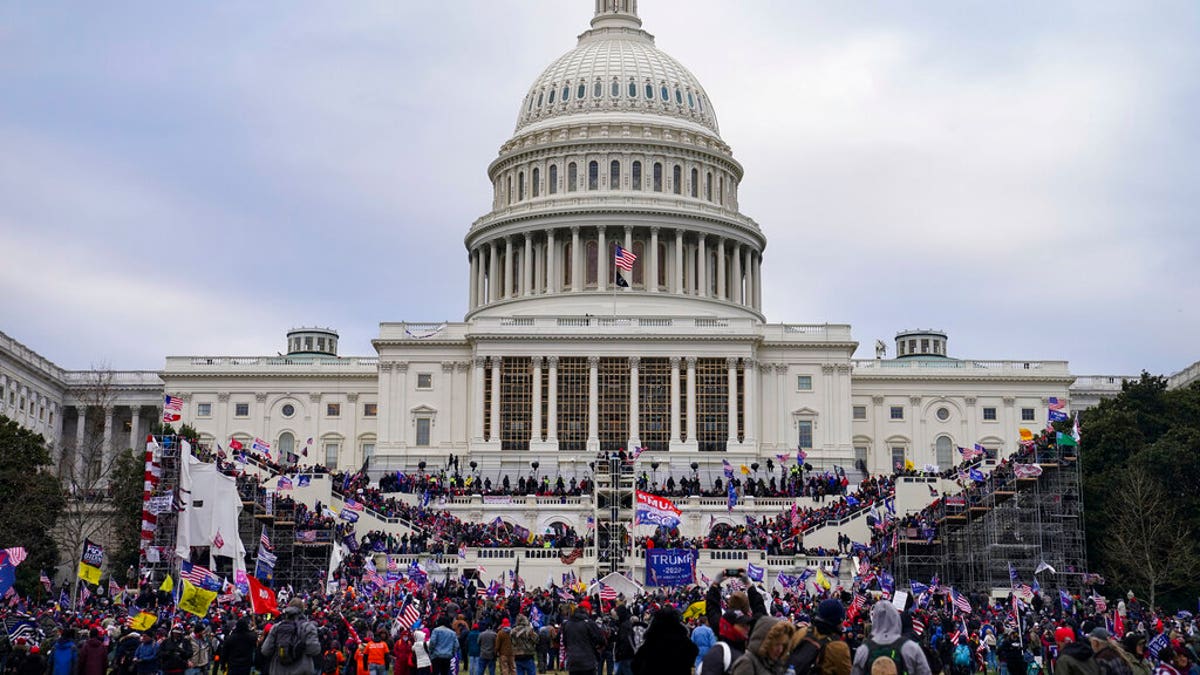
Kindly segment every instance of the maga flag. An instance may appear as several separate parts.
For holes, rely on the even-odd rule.
[[[90,541],[89,539],[85,539],[78,570],[78,578],[83,580],[92,585],[99,585],[104,558],[103,547]]]
[[[273,590],[263,584],[257,578],[249,577],[250,595],[253,610],[255,614],[265,614],[278,615],[280,614],[275,594]]]
[[[203,617],[207,615],[210,606],[217,596],[217,591],[208,590],[193,584],[188,579],[182,578],[182,592],[178,604],[178,608],[199,617]]]

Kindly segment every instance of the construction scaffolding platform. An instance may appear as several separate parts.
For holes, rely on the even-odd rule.
[[[1022,583],[1032,584],[1035,578],[1043,588],[1055,587],[1080,592],[1086,567],[1079,460],[1074,447],[1067,447],[1061,456],[1056,449],[1040,449],[1034,461],[1041,472],[1037,477],[1016,477],[1010,472],[994,472],[984,483],[970,486],[964,493],[943,497],[933,512],[936,530],[922,532],[915,528],[901,528],[893,562],[895,577],[927,583],[933,577],[964,590],[985,591],[1010,588],[1010,565]],[[1043,562],[1051,568],[1036,574]]]
[[[632,559],[635,485],[634,468],[631,463],[624,461],[617,455],[602,452],[597,456],[594,474],[595,481],[594,498],[595,544],[597,555],[596,577],[600,578],[612,572],[625,573],[629,570]]]

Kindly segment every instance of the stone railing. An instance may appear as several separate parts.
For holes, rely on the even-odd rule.
[[[852,361],[854,372],[859,374],[890,373],[919,370],[926,374],[931,374],[940,372],[983,376],[994,375],[1014,375],[1019,374],[1043,376],[1069,376],[1067,361],[1021,361],[999,360],[962,360],[945,358],[947,359],[865,359]]]

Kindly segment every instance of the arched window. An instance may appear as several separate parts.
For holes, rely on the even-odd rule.
[[[681,90],[677,86],[675,89],[675,97],[677,105],[682,105],[683,101],[682,94]]]
[[[634,161],[631,166],[631,175],[632,189],[639,191],[642,189],[642,165],[640,161]]]
[[[598,189],[598,162],[593,160],[589,162],[588,169],[588,190],[594,190]]]
[[[675,165],[673,168],[672,183],[673,181],[673,193],[678,195],[682,193],[682,169],[680,165]]]
[[[694,167],[691,171],[690,191],[690,195],[693,199],[698,197],[699,174],[697,169]]]
[[[562,288],[567,289],[571,288],[573,269],[573,251],[571,241],[566,241],[563,247],[564,253],[562,258],[563,262],[562,269],[563,269]]]
[[[554,88],[551,88],[548,93],[548,104],[552,105],[555,101],[556,92]]]
[[[950,437],[944,435],[938,437],[935,442],[936,462],[940,469],[946,469],[954,466],[953,455],[953,443]]]
[[[652,102],[654,98],[653,84],[647,82],[644,87],[645,91],[645,97],[647,101]]]
[[[687,94],[689,108],[695,109],[695,101],[693,95],[690,90]]]
[[[512,178],[511,174],[506,177],[506,199],[509,204],[511,204],[513,200]]]
[[[518,201],[524,200],[525,196],[525,173],[522,171],[518,173],[517,182],[518,180]]]
[[[697,106],[700,112],[704,112],[703,99],[703,97],[698,94],[697,95]]]
[[[614,79],[611,84],[610,92],[610,96],[615,99],[619,97],[620,93],[620,89],[618,81]]]
[[[577,190],[578,179],[577,174],[577,166],[575,162],[571,162],[568,166],[568,181],[567,192],[573,192]]]
[[[596,240],[589,240],[585,247],[585,285],[592,287],[596,286],[598,282],[598,245]]]
[[[581,100],[585,98],[586,92],[586,85],[582,82],[577,86],[576,98]]]
[[[598,98],[602,96],[603,88],[601,83],[598,79],[594,84],[593,91],[593,97]]]
[[[713,201],[712,182],[713,184],[712,177],[713,177],[711,172],[706,172],[705,189],[705,197],[709,202]]]
[[[540,92],[539,92],[537,99],[537,107],[539,108],[542,106],[544,98],[544,93]]]
[[[281,463],[288,463],[289,455],[294,454],[295,437],[289,432],[284,432],[280,434],[278,441],[278,457]]]
[[[549,165],[548,174],[549,181],[548,186],[548,193],[552,195],[557,193],[557,188],[558,174],[557,165]]]
[[[659,241],[657,254],[658,258],[657,273],[657,284],[659,288],[666,288],[667,284],[667,267],[668,255],[666,242]]]
[[[570,85],[566,83],[563,87],[561,94],[561,101],[564,103],[568,102],[570,98]]]
[[[638,92],[636,83],[631,79],[628,86],[628,96],[633,99],[636,99]]]
[[[609,190],[613,190],[620,189],[620,162],[614,159],[610,164]]]
[[[725,184],[723,176],[719,176],[718,181],[718,203],[724,205],[724,196]]]
[[[667,87],[664,83],[660,88],[660,97],[663,102],[669,102],[669,92]]]
[[[533,167],[531,176],[532,178],[531,192],[533,197],[537,197],[540,196],[540,167]]]
[[[644,264],[634,264],[632,274],[632,284],[636,287],[642,287],[645,285]],[[632,244],[634,255],[640,260],[644,260],[644,243],[641,241],[634,241]]]
[[[653,191],[658,192],[662,192],[662,170],[663,168],[661,162],[655,162],[652,171],[652,183]]]

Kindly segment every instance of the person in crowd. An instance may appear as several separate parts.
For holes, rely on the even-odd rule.
[[[894,672],[904,672],[910,675],[931,675],[929,664],[920,645],[902,635],[902,622],[899,612],[891,602],[884,601],[875,603],[870,612],[871,630],[868,640],[856,650],[852,664],[851,675],[863,675],[875,673],[874,666],[877,660],[886,659],[892,662],[890,667],[895,668]],[[890,669],[884,667],[885,673]]]
[[[631,667],[632,675],[692,675],[698,649],[688,636],[687,630],[682,623],[680,612],[674,607],[669,606],[656,611],[644,635],[644,641],[633,657]]]
[[[745,651],[730,668],[731,675],[783,675],[787,665],[789,654],[788,650],[795,627],[790,622],[767,616],[756,621]]]
[[[1054,631],[1054,637],[1058,647],[1058,655],[1053,675],[1099,675],[1099,667],[1094,657],[1094,653],[1088,641],[1084,640],[1076,640],[1075,630],[1068,626],[1061,626]]]
[[[536,661],[538,636],[527,616],[519,613],[516,618],[516,626],[511,633],[511,641],[515,670],[518,675],[537,675],[537,665]]]
[[[321,648],[316,625],[304,617],[305,602],[300,598],[292,598],[288,603],[280,619],[267,634],[260,649],[261,654],[270,659],[268,675],[316,675],[315,658],[321,654]]]
[[[697,648],[697,654],[693,667],[698,672],[704,658],[708,652],[716,642],[716,635],[712,629],[708,626],[708,622],[706,617],[702,615],[696,618],[696,624],[692,630],[690,637],[693,643]]]
[[[603,647],[603,639],[599,628],[590,615],[591,606],[589,601],[585,600],[577,605],[560,631],[565,655],[565,667],[571,675],[595,675],[598,654]]]
[[[851,671],[851,655],[849,646],[841,639],[842,625],[845,620],[845,607],[838,599],[828,598],[819,603],[811,625],[799,627],[795,632],[789,646],[788,665],[794,668],[797,675],[849,675]]]
[[[257,644],[257,637],[250,627],[249,620],[245,618],[238,618],[233,629],[221,644],[219,649],[220,661],[223,667],[227,669],[228,675],[249,675],[254,664]]]

